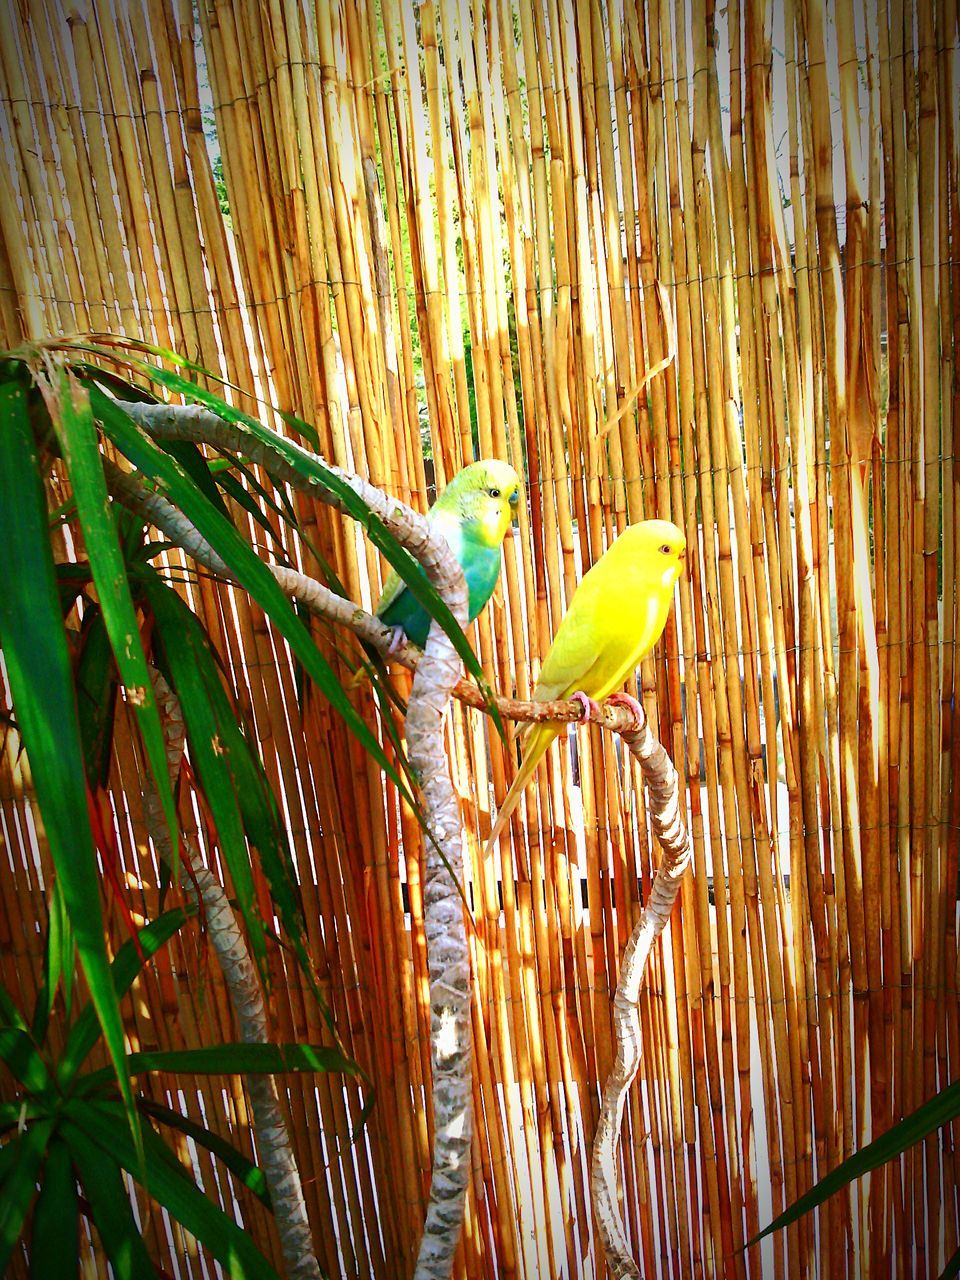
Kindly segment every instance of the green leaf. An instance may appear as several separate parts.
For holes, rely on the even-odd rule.
[[[212,475],[206,459],[196,444],[188,441],[164,441],[158,442],[163,450],[176,459],[204,495],[221,513],[226,519],[230,518],[219,489]]]
[[[31,1100],[24,1099],[17,1101],[0,1104],[0,1132],[3,1132],[26,1121],[46,1117],[50,1112],[45,1100]],[[0,1166],[4,1156],[12,1150],[14,1144],[10,1143],[0,1149]],[[0,1167],[0,1183],[4,1175],[2,1167]]]
[[[268,536],[275,552],[283,564],[290,564],[290,557],[283,543],[258,504],[235,476],[228,471],[217,476],[217,483],[237,504],[243,508]],[[257,485],[261,501],[282,516],[281,507],[270,498],[263,486]]]
[[[147,1052],[131,1054],[129,1058],[131,1072],[161,1071],[203,1074],[248,1074],[255,1073],[274,1074],[288,1072],[333,1072],[352,1075],[360,1074],[356,1064],[336,1049],[308,1044],[251,1044],[236,1042],[195,1049]]]
[[[17,1027],[1,1026],[0,1031],[0,1059],[11,1073],[30,1093],[37,1093],[51,1084],[46,1066],[36,1048],[30,1033]]]
[[[236,725],[203,629],[179,596],[153,573],[143,572],[141,580],[156,622],[155,635],[161,665],[179,699],[190,746],[190,753],[215,823],[220,849],[229,870],[239,907],[247,928],[254,957],[263,973],[266,948],[263,924],[257,912],[253,874],[246,846],[242,816],[240,782],[236,772],[246,753],[246,745]]]
[[[482,669],[464,633],[441,596],[425,576],[417,561],[402,547],[350,486],[322,460],[291,440],[266,427],[255,418],[231,406],[214,394],[168,370],[147,366],[142,370],[163,386],[209,408],[227,421],[243,426],[256,438],[266,444],[304,478],[326,489],[340,500],[345,510],[365,528],[370,538],[400,575],[413,595],[438,622],[448,636],[470,672],[486,686]],[[288,414],[284,417],[302,431],[308,425]]]
[[[252,1162],[227,1140],[169,1108],[150,1099],[142,1097],[137,1100],[141,1112],[189,1137],[212,1153],[272,1212],[272,1207],[265,1176],[262,1169]]]
[[[0,636],[14,708],[31,769],[34,786],[65,907],[73,928],[80,959],[133,1126],[137,1124],[125,1063],[122,1019],[110,978],[99,890],[99,875],[89,822],[76,700],[47,527],[47,511],[22,389],[9,383],[0,389],[0,547]]]
[[[176,1172],[168,1163],[170,1151],[149,1125],[143,1127],[144,1161],[140,1161],[124,1125],[119,1107],[104,1103],[84,1105],[73,1101],[68,1107],[68,1117],[129,1173],[223,1264],[232,1280],[278,1280],[277,1274],[251,1241],[247,1233],[202,1193],[187,1175]]]
[[[0,982],[0,1025],[20,1028],[22,1030],[27,1030],[27,1024],[21,1012],[14,1002],[5,986]]]
[[[48,1150],[43,1182],[34,1211],[30,1255],[30,1280],[75,1280],[79,1275],[79,1209],[75,1174],[69,1147],[56,1136],[51,1142]]]
[[[151,683],[123,555],[112,514],[89,391],[65,370],[61,370],[59,390],[60,420],[54,423],[69,473],[95,585],[119,674],[135,713],[156,790],[175,848],[178,828],[176,809],[169,778],[163,730]]]
[[[98,1234],[118,1280],[156,1280],[157,1272],[150,1258],[132,1213],[128,1190],[122,1178],[120,1166],[115,1159],[87,1136],[83,1129],[68,1121],[63,1124],[62,1131],[76,1165]],[[91,1117],[91,1123],[96,1124],[96,1117]]]
[[[444,600],[422,572],[416,561],[396,540],[348,484],[335,474],[325,462],[293,441],[266,427],[254,417],[230,405],[219,396],[165,368],[134,360],[130,366],[160,385],[210,409],[225,420],[245,427],[253,436],[270,447],[303,477],[325,488],[339,498],[347,512],[366,529],[370,538],[400,575],[413,595],[439,623],[484,693],[502,736],[503,730],[488,682],[464,632],[457,623]],[[155,354],[178,366],[192,369],[217,380],[215,375],[170,352],[150,349]],[[282,412],[283,420],[317,444],[316,429],[294,415]]]
[[[948,1261],[944,1269],[938,1280],[951,1280],[960,1274],[960,1250],[959,1248]]]
[[[12,1146],[15,1153],[10,1157],[11,1164],[3,1181],[0,1199],[0,1275],[5,1275],[14,1248],[20,1236],[25,1218],[34,1198],[41,1165],[54,1127],[53,1120],[43,1120],[28,1127]],[[0,388],[1,399],[6,388]]]
[[[104,387],[118,399],[129,402],[156,403],[156,397],[143,388],[132,384],[120,376],[98,365],[83,361],[71,360],[71,366],[74,371]]]
[[[81,737],[86,774],[92,791],[105,787],[108,779],[117,693],[117,682],[111,647],[101,609],[92,605],[85,612],[81,637],[81,648],[76,674],[76,684]]]
[[[114,991],[118,1000],[127,992],[142,969],[145,960],[149,960],[196,912],[197,908],[192,906],[172,909],[139,931],[138,937],[143,959],[132,938],[127,940],[118,951],[111,965],[111,978]],[[58,1078],[62,1086],[67,1086],[97,1042],[99,1031],[94,1008],[88,1004],[80,1014],[70,1031],[58,1068]]]
[[[270,571],[256,555],[234,526],[209,504],[175,461],[156,446],[151,439],[132,422],[118,405],[92,387],[91,402],[97,417],[121,452],[147,477],[157,482],[170,501],[182,511],[231,569],[240,584],[260,604],[303,663],[310,676],[364,747],[392,779],[416,810],[416,802],[384,753],[382,747],[351,703],[332,670],[317,649],[308,631],[298,618]]]
[[[72,980],[74,961],[74,944],[73,933],[58,882],[54,880],[49,902],[43,981],[38,992],[31,1028],[32,1038],[37,1045],[42,1045],[45,1039],[52,1007],[61,978],[64,982],[65,1000],[69,1011],[72,994]]]
[[[744,1247],[748,1248],[769,1234],[791,1224],[856,1178],[886,1163],[925,1138],[936,1129],[960,1116],[960,1080],[955,1080],[909,1115],[833,1169],[808,1192],[799,1198]]]
[[[116,361],[116,348],[149,353],[179,368],[184,368],[201,375],[206,379],[236,391],[244,397],[257,400],[264,405],[268,403],[250,393],[248,389],[227,380],[196,362],[168,349],[125,336],[97,335],[102,341],[109,336],[111,340],[109,346],[105,347],[84,343],[68,342],[63,345],[79,350],[87,350],[97,355],[102,355]],[[279,410],[284,419],[296,427],[319,449],[319,437],[315,428]],[[157,367],[132,358],[126,362],[133,369],[151,378]],[[186,385],[195,389],[197,383],[186,380]]]
[[[89,564],[84,562],[60,562],[55,568],[61,615],[65,619],[74,606],[78,597],[84,595],[86,588],[92,580]]]

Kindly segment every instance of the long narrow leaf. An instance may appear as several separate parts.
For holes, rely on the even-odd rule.
[[[276,1273],[243,1230],[217,1206],[203,1195],[191,1179],[175,1171],[168,1162],[169,1150],[149,1125],[143,1128],[145,1159],[140,1163],[124,1125],[119,1108],[106,1104],[70,1103],[68,1117],[135,1178],[184,1227],[207,1247],[234,1280],[278,1280]]]
[[[196,444],[188,441],[162,441],[159,446],[176,459],[201,491],[225,518],[229,519],[229,514],[217,484],[211,474],[207,461]]]
[[[960,1079],[954,1081],[906,1117],[829,1172],[808,1192],[798,1199],[747,1244],[745,1249],[773,1232],[791,1224],[856,1178],[879,1167],[922,1140],[941,1126],[960,1117]]]
[[[134,1131],[138,1125],[125,1063],[122,1019],[110,976],[99,891],[99,880],[88,816],[77,709],[49,539],[46,507],[27,412],[26,394],[18,385],[0,386],[0,607],[0,637],[16,716],[31,767],[35,790],[59,883],[76,940],[77,949]]]
[[[251,1044],[235,1042],[196,1049],[146,1052],[131,1054],[129,1059],[131,1072],[154,1071],[184,1072],[200,1074],[229,1074],[303,1072],[332,1072],[354,1075],[359,1073],[356,1064],[336,1049],[306,1044]]]
[[[79,1211],[76,1181],[70,1149],[63,1141],[53,1138],[48,1149],[43,1182],[35,1207],[31,1237],[30,1264],[30,1280],[75,1280],[79,1273]]]
[[[111,647],[102,612],[98,606],[86,610],[81,636],[81,646],[76,675],[76,683],[81,736],[85,766],[91,790],[95,791],[106,785],[109,769],[117,693],[117,683]]]
[[[177,816],[168,774],[162,726],[150,679],[123,556],[111,510],[88,389],[62,369],[59,388],[59,417],[52,415],[77,503],[77,509],[103,616],[120,677],[135,712],[155,788],[176,848]]]
[[[231,703],[219,676],[220,660],[205,631],[181,599],[152,569],[145,569],[140,578],[156,622],[156,637],[159,661],[180,698],[192,754],[205,789],[242,912],[258,958],[263,957],[263,924],[254,911],[253,884],[242,834],[256,850],[269,885],[274,906],[331,1031],[334,1023],[324,1002],[304,942],[305,926],[294,864],[279,810],[261,760],[252,745],[253,735],[243,733],[238,722],[239,710]]]
[[[269,1192],[263,1171],[227,1140],[171,1109],[150,1099],[142,1097],[138,1101],[138,1106],[143,1113],[189,1137],[216,1156],[264,1205],[268,1210],[272,1210]]]
[[[135,358],[120,359],[116,354],[117,350],[136,351],[152,355],[171,364],[176,368],[183,368],[200,375],[205,379],[235,391],[246,398],[257,400],[263,404],[267,403],[243,387],[226,379],[196,362],[169,349],[126,336],[104,333],[87,335],[90,340],[86,342],[69,341],[50,344],[62,348],[87,351],[98,356],[104,356],[116,362],[125,364],[133,371],[151,376],[157,367]],[[315,447],[319,449],[319,436],[315,428],[304,422],[302,433]],[[127,394],[119,398],[132,399],[133,395]],[[127,386],[128,393],[135,388]],[[99,370],[99,366],[86,366]],[[194,386],[194,382],[188,382],[188,386]],[[281,413],[285,420],[289,415]]]
[[[54,1125],[52,1120],[44,1120],[30,1126],[17,1141],[11,1167],[3,1181],[0,1199],[0,1275],[5,1275],[14,1248],[21,1233],[26,1215],[34,1198],[40,1169]],[[129,1133],[125,1130],[125,1138],[133,1152],[133,1146],[129,1139]],[[122,1112],[118,1112],[118,1122],[123,1125]]]
[[[54,881],[50,896],[47,927],[47,943],[45,952],[43,981],[38,992],[31,1028],[34,1042],[40,1046],[44,1042],[53,1004],[59,984],[63,979],[65,1004],[68,1017],[72,1003],[74,956],[74,944],[73,933],[58,882]]]
[[[445,602],[423,573],[417,562],[396,540],[350,487],[336,475],[322,460],[291,440],[268,428],[256,418],[229,404],[218,395],[170,370],[140,360],[130,359],[131,368],[169,390],[205,406],[227,421],[241,425],[272,448],[304,477],[321,485],[340,499],[346,511],[363,526],[389,562],[398,572],[414,596],[438,622],[451,640],[469,672],[474,676],[488,700],[502,734],[492,692],[466,636],[457,623]],[[146,350],[174,364],[219,380],[216,376],[174,353],[142,346]],[[282,418],[317,445],[316,430],[294,415],[282,412]],[[113,351],[77,343],[76,348],[114,357]]]
[[[144,573],[142,582],[155,619],[160,662],[178,696],[190,745],[191,758],[199,776],[216,828],[220,849],[229,870],[238,904],[246,926],[255,958],[263,971],[266,946],[263,924],[256,910],[254,879],[245,839],[237,765],[245,746],[230,710],[202,627],[174,590],[164,585],[156,574]]]
[[[128,1192],[123,1180],[119,1164],[76,1125],[66,1121],[61,1130],[76,1164],[98,1234],[118,1280],[156,1280],[157,1271],[150,1258],[133,1216]]]
[[[28,1032],[17,1027],[0,1027],[0,1059],[12,1075],[23,1084],[26,1089],[32,1093],[37,1093],[50,1085],[49,1073]]]
[[[196,907],[192,905],[185,908],[174,908],[140,930],[138,936],[140,952],[132,938],[127,940],[117,953],[111,965],[111,977],[113,988],[118,999],[126,993],[142,969],[144,962],[157,952],[184,924],[196,911]],[[68,1084],[95,1044],[99,1033],[94,1009],[88,1005],[80,1014],[71,1030],[58,1067],[58,1078],[62,1086]]]
[[[181,510],[233,571],[238,581],[264,609],[301,661],[311,677],[360,742],[395,782],[414,808],[416,804],[409,790],[385,755],[378,741],[348,699],[334,673],[317,649],[307,629],[299,619],[269,570],[255,554],[233,525],[211,506],[173,458],[163,452],[123,412],[120,406],[92,387],[90,393],[95,413],[116,445],[143,474],[160,483],[170,501]]]
[[[168,370],[147,365],[142,371],[166,388],[204,405],[226,420],[243,426],[255,437],[269,446],[302,476],[320,485],[338,498],[346,510],[367,532],[370,538],[400,575],[413,595],[438,622],[451,640],[470,673],[486,687],[481,667],[464,633],[441,596],[428,580],[418,562],[403,548],[348,484],[341,479],[318,457],[309,453],[301,446],[265,426],[254,417],[228,404],[220,397]],[[308,424],[288,417],[300,430]]]
[[[15,1027],[25,1030],[27,1029],[27,1022],[5,987],[0,982],[0,1025]]]

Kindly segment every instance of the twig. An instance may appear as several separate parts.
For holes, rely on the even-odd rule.
[[[678,775],[663,746],[656,740],[645,717],[620,734],[640,766],[649,788],[651,824],[664,852],[645,908],[625,948],[614,1003],[617,1056],[602,1094],[601,1110],[593,1148],[591,1190],[595,1217],[608,1266],[613,1277],[640,1277],[640,1272],[632,1257],[617,1206],[615,1154],[627,1093],[639,1067],[642,1043],[638,1004],[645,966],[650,949],[667,922],[692,854],[690,840],[680,815]]]

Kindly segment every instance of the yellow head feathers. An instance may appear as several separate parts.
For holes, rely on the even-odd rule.
[[[681,530],[670,521],[654,519],[630,524],[611,545],[594,569],[610,559],[610,570],[622,560],[643,566],[645,578],[658,581],[663,589],[670,589],[678,579],[683,567],[686,548],[686,540]]]
[[[520,496],[520,479],[515,469],[509,464],[500,460],[493,459],[475,462],[463,468],[450,482],[441,494],[430,515],[446,512],[456,517],[464,531],[486,546],[500,546],[516,512]]]

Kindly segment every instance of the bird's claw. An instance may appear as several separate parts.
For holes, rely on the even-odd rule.
[[[406,642],[407,637],[402,626],[397,626],[393,628],[393,633],[386,652],[388,656],[393,656]]]
[[[588,722],[591,720],[596,720],[600,714],[600,707],[598,703],[592,699],[584,691],[576,691],[571,696],[571,701],[579,702],[583,710],[583,714],[581,722]]]
[[[630,710],[636,719],[638,726],[642,726],[646,719],[645,713],[640,703],[630,695],[623,692],[619,692],[611,695],[607,700],[608,703],[616,706],[622,706]]]

